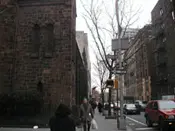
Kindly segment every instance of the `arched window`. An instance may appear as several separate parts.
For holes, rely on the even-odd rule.
[[[43,84],[40,80],[37,85],[37,91],[41,93],[43,92]]]
[[[52,56],[53,52],[54,42],[54,26],[52,24],[48,24],[45,29],[46,29],[45,33],[46,32],[45,36],[46,35],[45,37],[46,39],[45,43],[46,41],[45,46],[45,56],[48,57]]]
[[[38,54],[39,53],[40,43],[40,29],[39,25],[35,24],[32,30],[32,53]]]

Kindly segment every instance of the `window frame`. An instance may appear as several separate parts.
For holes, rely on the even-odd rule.
[[[163,16],[164,12],[164,11],[161,7],[160,9],[160,13],[159,11],[160,16]]]

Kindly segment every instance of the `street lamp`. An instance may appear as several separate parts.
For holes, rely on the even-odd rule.
[[[126,130],[126,126],[125,119],[123,113],[123,95],[124,79],[124,75],[120,75],[119,77],[119,81],[120,95],[120,122],[117,124],[119,124],[119,128],[123,130]],[[118,36],[119,52],[119,69],[122,69],[122,58],[123,60],[121,53],[122,55],[122,51],[121,46],[122,48],[121,37],[122,29],[119,22],[120,22],[119,15],[119,8],[118,1],[120,0],[116,0],[116,17],[118,25]]]

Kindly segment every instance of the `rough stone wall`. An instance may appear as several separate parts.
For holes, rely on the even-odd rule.
[[[57,105],[61,101],[69,105],[72,98],[71,93],[72,95],[73,81],[73,71],[72,48],[73,45],[72,40],[72,32],[71,25],[72,20],[71,11],[71,4],[72,3],[68,2],[63,4],[55,3],[55,5],[47,5],[50,3],[40,3],[40,6],[36,6],[34,3],[32,7],[31,4],[21,4],[19,11],[18,41],[18,49],[20,49],[18,56],[17,70],[16,84],[15,83],[16,90],[26,90],[26,88],[32,90],[37,90],[37,83],[41,80],[43,84],[43,92],[44,92],[43,96],[46,103],[45,104]],[[45,40],[46,37],[44,29],[48,24],[52,24],[54,29],[54,44],[51,50],[52,50],[49,55],[47,51],[48,46]],[[37,24],[40,28],[40,41],[38,46],[38,50],[33,51],[31,35],[34,24]]]
[[[10,0],[5,0],[7,1],[0,0],[0,38],[0,93],[6,93],[12,91],[12,82],[11,78],[13,77],[13,70],[14,54],[15,50],[14,49],[16,41],[15,38],[16,23],[15,25],[16,17],[16,7],[13,5],[12,4]]]
[[[5,89],[12,89],[17,92],[40,92],[45,102],[45,106],[47,109],[52,108],[56,108],[59,103],[63,102],[69,105],[73,104],[75,101],[75,54],[74,47],[76,43],[75,38],[75,14],[71,12],[76,8],[74,3],[70,0],[59,1],[53,0],[37,1],[23,0],[19,0],[16,7],[12,8],[2,16],[0,16],[0,29],[1,27],[0,36],[0,42],[1,40],[0,49],[0,78],[4,78],[0,80],[1,89],[0,87],[1,92]],[[38,88],[40,84],[44,88]],[[5,85],[10,84],[12,85]]]

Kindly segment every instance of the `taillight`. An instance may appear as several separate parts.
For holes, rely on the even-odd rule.
[[[164,113],[164,118],[167,119],[168,119],[169,116],[165,114]]]

